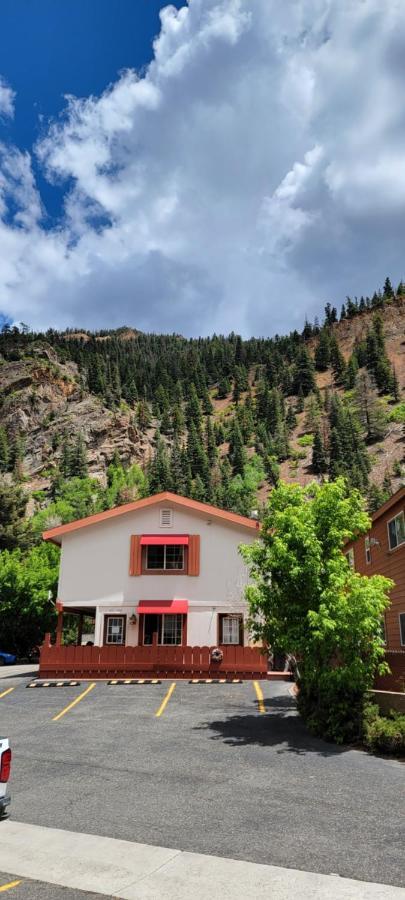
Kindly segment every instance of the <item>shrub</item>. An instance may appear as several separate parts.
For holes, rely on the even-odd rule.
[[[301,447],[305,447],[312,446],[312,445],[314,441],[314,435],[309,433],[307,433],[297,438],[297,442]]]
[[[378,706],[374,704],[367,704],[364,710],[363,719],[363,738],[365,746],[373,752],[377,751],[399,755],[405,753],[405,715],[392,710],[388,716],[384,716],[380,715]]]
[[[405,401],[403,401],[391,409],[388,417],[390,421],[400,424],[405,423]]]

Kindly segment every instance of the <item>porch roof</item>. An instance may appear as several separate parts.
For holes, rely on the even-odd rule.
[[[138,614],[162,614],[166,613],[171,614],[184,614],[188,612],[189,601],[185,599],[172,599],[174,600],[156,601],[140,601],[137,608]]]

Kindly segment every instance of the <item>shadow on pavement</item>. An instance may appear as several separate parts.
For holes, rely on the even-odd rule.
[[[200,726],[196,730],[212,731],[212,740],[222,740],[226,744],[233,747],[252,745],[274,747],[277,753],[294,753],[298,755],[313,753],[325,757],[333,756],[346,752],[353,748],[346,746],[342,747],[315,737],[307,731],[302,720],[296,710],[296,705],[293,698],[284,696],[265,699],[266,714],[258,715],[239,715],[231,716],[222,720],[207,722]]]

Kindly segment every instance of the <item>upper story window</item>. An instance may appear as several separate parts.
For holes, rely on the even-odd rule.
[[[355,549],[351,548],[344,554],[351,568],[354,569],[354,550]]]
[[[402,512],[387,522],[388,531],[389,549],[394,549],[401,544],[405,542],[405,527],[404,512]]]
[[[370,538],[368,535],[365,539],[365,552],[366,564],[371,564],[371,551]]]
[[[405,613],[401,613],[399,614],[400,636],[401,646],[405,646]]]
[[[160,509],[160,526],[165,528],[173,526],[173,510],[169,508],[167,509]]]
[[[171,570],[183,571],[185,567],[185,550],[184,545],[166,544],[164,545],[148,545],[146,548],[146,564],[145,566],[147,570],[158,570],[162,571]]]

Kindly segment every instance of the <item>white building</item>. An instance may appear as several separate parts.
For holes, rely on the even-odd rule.
[[[152,644],[194,646],[246,645],[249,641],[246,629],[247,608],[243,593],[248,580],[247,568],[238,550],[241,543],[252,543],[258,536],[258,521],[171,493],[165,492],[46,531],[43,537],[62,546],[58,594],[58,643],[62,632],[63,612],[79,614],[79,644],[83,615],[95,616],[94,644],[135,646]]]

